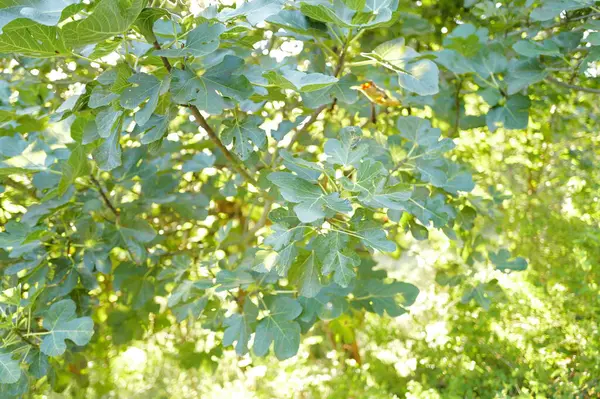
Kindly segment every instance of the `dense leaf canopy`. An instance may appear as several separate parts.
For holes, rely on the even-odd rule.
[[[527,260],[512,250],[498,225],[506,195],[503,186],[482,176],[480,153],[490,154],[486,163],[505,162],[494,155],[493,136],[520,141],[550,140],[557,130],[587,131],[600,90],[596,77],[600,48],[600,11],[591,0],[425,2],[397,0],[263,0],[206,6],[142,0],[0,0],[0,48],[3,79],[0,83],[0,289],[0,397],[17,397],[37,389],[64,389],[67,370],[86,368],[86,362],[162,331],[199,328],[214,331],[224,347],[232,346],[237,355],[273,355],[281,361],[296,355],[303,336],[324,325],[352,345],[356,323],[368,313],[394,318],[409,312],[422,287],[390,277],[376,264],[381,255],[400,257],[406,237],[420,241],[434,234],[446,235],[459,267],[439,275],[438,282],[460,288],[463,302],[489,309],[498,286],[491,271],[510,273],[527,270]],[[471,150],[461,142],[468,138],[475,144]],[[538,190],[530,177],[531,194]]]

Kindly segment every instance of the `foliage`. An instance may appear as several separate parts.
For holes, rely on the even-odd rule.
[[[498,279],[526,268],[536,251],[517,245],[520,237],[537,237],[534,207],[522,211],[531,218],[528,223],[513,208],[499,212],[510,198],[506,188],[525,183],[525,196],[536,194],[543,180],[548,156],[586,167],[597,154],[580,153],[578,146],[560,154],[560,159],[549,149],[557,132],[587,131],[597,114],[591,85],[598,57],[598,25],[595,2],[546,0],[538,3],[254,0],[236,6],[213,5],[196,11],[189,4],[150,4],[145,0],[2,1],[0,48],[4,77],[0,110],[0,258],[3,273],[0,299],[0,391],[4,398],[44,389],[89,385],[88,359],[109,364],[108,358],[133,342],[173,331],[186,343],[186,335],[179,330],[199,327],[211,331],[224,346],[233,346],[237,355],[265,356],[271,351],[280,361],[294,357],[301,345],[301,334],[332,337],[358,364],[360,324],[375,317],[405,315],[424,286],[395,279],[377,265],[378,253],[400,258],[407,248],[397,244],[444,235],[452,261],[440,270],[435,280],[451,288],[463,306],[493,309],[493,301],[504,298]],[[587,203],[591,195],[567,198],[590,219],[598,210]],[[198,355],[203,365],[224,354],[218,345]],[[598,190],[592,172],[572,183]],[[571,178],[561,174],[544,182],[549,187]],[[98,393],[111,390],[111,382],[95,382]],[[501,146],[511,145],[517,153],[501,157]],[[495,163],[516,165],[497,175]]]

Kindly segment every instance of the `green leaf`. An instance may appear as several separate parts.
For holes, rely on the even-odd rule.
[[[235,349],[237,354],[241,356],[248,353],[248,345],[253,329],[253,325],[255,322],[258,315],[258,309],[254,303],[249,299],[245,299],[243,307],[243,312],[234,314],[225,319],[224,324],[226,327],[223,338],[223,346],[230,346],[236,341]]]
[[[388,186],[386,184],[386,179],[381,179],[372,190],[369,191],[360,197],[361,202],[370,207],[377,208],[386,208],[396,210],[404,210],[406,202],[411,196],[414,188],[408,184],[404,183]]]
[[[11,384],[15,383],[20,379],[21,375],[21,371],[19,361],[12,359],[12,353],[4,353],[0,352],[0,383],[5,384]]]
[[[342,0],[347,7],[353,10],[357,11],[361,11],[365,8],[366,0]]]
[[[584,8],[595,5],[595,1],[591,0],[545,0],[540,7],[535,8],[530,15],[531,19],[535,21],[546,21],[554,18],[564,11],[570,11]]]
[[[421,158],[416,162],[416,168],[421,174],[423,180],[432,184],[433,186],[441,188],[452,194],[457,194],[458,191],[468,192],[474,189],[474,183],[471,174],[462,170],[457,164],[443,159],[430,160]]]
[[[446,43],[446,48],[457,51],[458,52],[466,57],[471,57],[475,55],[481,48],[478,36],[474,34],[464,37],[454,37],[449,40],[447,45]]]
[[[345,75],[335,83],[325,88],[302,94],[303,102],[304,105],[309,108],[316,108],[331,103],[335,98],[339,103],[346,104],[353,104],[358,101],[358,92],[351,87],[355,86],[357,81],[355,75]]]
[[[225,10],[218,15],[218,20],[225,21],[243,16],[244,16],[251,25],[256,25],[262,22],[269,17],[281,11],[285,3],[283,0],[252,0],[241,3],[243,4],[234,10]]]
[[[13,136],[6,136],[0,137],[0,155],[8,157],[18,156],[27,148],[28,144],[20,135],[16,134]]]
[[[156,236],[156,232],[150,224],[144,220],[131,217],[127,217],[120,220],[119,229],[123,235],[127,238],[131,238],[143,243],[147,243],[153,240]]]
[[[432,95],[438,93],[439,89],[438,84],[439,76],[437,65],[428,59],[423,59],[420,54],[413,49],[405,45],[405,38],[399,38],[384,43],[376,47],[372,53],[362,53],[362,55],[375,61],[379,64],[398,73],[398,82],[401,87],[411,92],[421,95]]]
[[[4,353],[0,352],[0,383],[5,384],[11,384],[15,383],[20,379],[21,375],[21,371],[19,361],[12,359],[12,353]]]
[[[214,165],[216,158],[214,155],[201,152],[194,155],[191,160],[189,160],[184,163],[182,168],[183,172],[198,172],[206,168],[212,167]]]
[[[250,284],[254,282],[253,276],[244,270],[238,269],[233,271],[227,270],[222,270],[217,274],[216,283],[219,287],[215,290],[218,292],[229,290],[240,287],[245,288]]]
[[[493,133],[500,125],[507,129],[525,129],[528,125],[530,101],[528,97],[520,94],[517,94],[509,97],[504,105],[498,106],[491,109],[486,116],[486,122],[488,127]]]
[[[323,169],[319,164],[312,162],[307,161],[301,158],[292,156],[292,154],[285,150],[281,150],[280,154],[284,162],[283,163],[286,168],[294,172],[301,178],[308,181],[313,183],[317,182],[322,173]]]
[[[144,7],[146,6],[147,0],[100,0],[98,4],[90,15],[83,19],[67,23],[62,30],[65,41],[69,47],[80,47],[98,42],[123,33],[133,24]]]
[[[512,95],[520,91],[525,88],[541,81],[546,77],[547,73],[545,70],[536,59],[517,60],[513,59],[509,64],[508,73],[505,77],[505,81],[507,82],[507,94]]]
[[[330,232],[325,235],[321,235],[316,238],[314,242],[315,250],[317,256],[321,261],[323,266],[322,271],[323,275],[328,275],[333,273],[333,281],[342,287],[348,287],[356,275],[354,268],[361,264],[357,254],[348,249],[348,235],[337,232]]]
[[[286,200],[297,204],[293,209],[301,222],[309,223],[317,220],[326,216],[324,207],[334,212],[351,212],[351,207],[349,201],[340,199],[338,193],[334,193],[327,195],[317,186],[305,180],[287,172],[272,172],[267,178],[279,188],[282,195]]]
[[[144,133],[140,140],[142,144],[148,144],[153,143],[161,139],[166,135],[171,119],[169,115],[161,115],[153,114],[150,118],[144,125],[140,125],[136,126],[136,132]]]
[[[504,249],[500,249],[497,253],[491,252],[489,254],[489,258],[491,262],[495,265],[498,270],[504,271],[508,270],[517,271],[521,271],[526,270],[527,266],[527,261],[522,257],[517,257],[511,260],[512,257],[510,251]]]
[[[411,284],[402,282],[395,282],[388,284],[384,284],[383,281],[371,279],[364,281],[360,281],[353,293],[354,294],[353,305],[363,308],[382,316],[386,313],[392,317],[397,317],[407,312],[406,307],[412,305],[415,301],[419,293],[419,289],[415,286]]]
[[[596,46],[600,45],[600,32],[592,32],[586,37],[585,41],[591,44],[591,45]]]
[[[501,73],[506,69],[508,62],[505,56],[501,53],[493,48],[485,48],[474,58],[473,63],[475,72],[482,78],[486,78],[494,74]]]
[[[265,244],[273,247],[277,251],[281,250],[288,246],[288,243],[295,242],[297,238],[302,237],[304,228],[303,226],[289,227],[285,226],[281,224],[275,224],[271,226],[273,233],[264,240]]]
[[[417,187],[405,205],[405,210],[406,210],[417,218],[423,225],[428,226],[431,221],[434,227],[440,228],[447,224],[450,219],[454,216],[454,211],[445,202],[444,197],[440,194],[430,197],[428,189],[423,187]]]
[[[122,38],[117,37],[112,39],[96,44],[93,51],[89,54],[88,58],[95,60],[106,56],[118,50],[119,47],[123,42]]]
[[[358,226],[357,233],[361,241],[366,247],[384,252],[394,252],[397,248],[396,244],[392,241],[388,240],[385,230],[379,227],[369,223]]]
[[[339,81],[337,78],[319,73],[308,73],[288,68],[282,68],[280,73],[273,71],[269,71],[263,74],[270,84],[277,86],[283,89],[287,89],[302,92],[313,92],[330,86]]]
[[[185,45],[181,48],[167,49],[153,51],[155,55],[171,58],[176,58],[189,56],[196,57],[201,57],[212,53],[218,49],[220,44],[220,36],[226,29],[224,25],[220,24],[214,24],[204,23],[199,25],[187,34]]]
[[[90,340],[94,332],[92,319],[88,317],[84,317],[76,318],[76,305],[71,299],[66,299],[55,303],[44,313],[43,327],[50,333],[44,337],[40,346],[40,350],[45,354],[49,356],[55,356],[62,355],[67,348],[65,340],[70,340],[79,346],[86,345]]]
[[[2,29],[5,25],[18,18],[26,18],[43,25],[52,26],[57,25],[61,18],[62,11],[70,5],[78,3],[80,0],[2,0],[0,3],[0,33],[2,33]]]
[[[242,59],[234,56],[226,55],[221,63],[208,69],[202,76],[197,76],[190,72],[189,68],[185,70],[173,69],[172,74],[171,91],[173,101],[179,104],[193,104],[199,109],[207,112],[210,114],[219,114],[223,112],[223,109],[232,107],[227,102],[225,97],[241,100],[248,98],[253,92],[252,85],[245,76],[236,74],[237,71],[243,66],[244,62]]]
[[[388,173],[382,163],[378,161],[374,161],[370,159],[367,159],[359,165],[356,177],[353,181],[345,177],[342,178],[341,182],[343,187],[347,190],[354,192],[359,192],[366,196],[368,196],[370,192],[374,191],[381,178],[387,175]]]
[[[120,110],[116,110],[109,107],[103,110],[98,113],[95,120],[96,124],[97,132],[101,138],[107,138],[116,133],[119,133],[121,129],[121,125],[122,121],[121,117],[124,113]]]
[[[242,120],[236,119],[224,122],[226,127],[221,133],[221,140],[224,145],[228,145],[233,144],[233,150],[235,154],[239,156],[242,161],[247,160],[254,150],[254,145],[260,150],[264,149],[267,142],[266,133],[258,126],[263,123],[261,118],[255,115],[251,115]]]
[[[122,150],[119,142],[120,136],[120,131],[115,130],[108,138],[104,140],[100,146],[94,150],[92,154],[93,158],[97,162],[100,169],[109,171],[121,166],[121,160]]]
[[[459,74],[473,73],[483,79],[487,79],[492,74],[496,74],[502,72],[506,69],[508,62],[504,54],[499,52],[494,45],[490,47],[484,47],[472,58],[467,58],[455,51],[446,49],[435,53],[436,61],[452,72]]]
[[[299,318],[301,321],[310,325],[315,321],[317,317],[321,320],[330,321],[339,317],[348,310],[348,303],[345,297],[349,294],[349,289],[343,289],[333,284],[325,287],[320,291],[318,295],[313,298],[299,297],[299,301],[303,307],[303,311]]]
[[[448,138],[444,138],[440,140],[441,133],[440,129],[432,127],[429,120],[413,116],[402,116],[397,119],[396,126],[400,132],[400,136],[408,140],[411,144],[410,154],[412,154],[412,159],[420,159],[424,160],[440,158],[445,152],[452,150],[455,146],[452,140]],[[393,144],[393,136],[389,139]]]
[[[152,43],[156,38],[153,29],[153,27],[156,21],[165,16],[169,16],[169,12],[165,9],[161,8],[146,8],[141,11],[134,23],[135,26],[148,42],[148,43]]]
[[[330,163],[345,166],[356,166],[368,152],[368,146],[365,144],[358,143],[359,139],[362,135],[362,130],[357,127],[345,127],[339,133],[341,141],[337,139],[330,139],[325,143],[324,150],[325,154],[328,155],[327,162]]]
[[[278,274],[283,277],[287,276],[287,274],[298,253],[295,243],[303,237],[305,228],[302,226],[287,227],[286,225],[277,223],[270,227],[273,232],[270,236],[266,237],[264,243],[271,246],[277,253],[277,257],[275,261],[275,267]]]
[[[77,144],[71,151],[69,158],[66,163],[63,164],[62,171],[62,176],[58,188],[58,195],[63,195],[66,191],[69,185],[73,184],[78,177],[89,174],[91,170],[88,159],[88,154],[82,145]]]
[[[93,109],[102,107],[106,106],[110,104],[115,100],[119,98],[118,94],[111,91],[109,87],[97,85],[93,89],[90,97],[88,102],[88,106]]]
[[[373,28],[379,25],[384,25],[392,20],[394,13],[398,8],[398,0],[366,0],[365,5],[364,12],[358,12],[353,9],[348,7],[340,0],[336,0],[332,2],[325,0],[310,0],[300,2],[300,9],[302,13],[308,17],[318,21],[334,24],[340,27],[349,28]]]
[[[289,277],[298,287],[299,295],[304,297],[311,298],[315,297],[321,289],[321,279],[318,266],[316,260],[316,256],[314,251],[311,251],[306,257],[298,258],[290,270]]]
[[[135,122],[143,126],[149,120],[158,104],[159,96],[167,92],[169,87],[169,82],[168,77],[161,81],[152,75],[141,73],[137,73],[127,80],[135,86],[127,87],[121,94],[120,99],[120,103],[123,108],[130,109],[134,109],[140,106],[144,101],[148,100],[146,104],[135,114]]]
[[[182,302],[188,302],[192,298],[200,296],[205,289],[211,288],[213,284],[212,280],[202,280],[198,281],[184,280],[171,292],[171,294],[168,299],[168,307],[172,308],[176,306]]]
[[[41,378],[45,376],[50,372],[51,368],[48,357],[42,353],[38,350],[30,352],[27,357],[25,362],[29,363],[29,372],[36,378]]]
[[[270,181],[280,188],[281,193],[286,200],[293,202],[309,201],[322,196],[325,193],[317,186],[297,177],[296,176],[286,172],[273,172],[268,177]]]
[[[299,347],[301,330],[299,324],[293,320],[297,318],[302,311],[302,307],[297,300],[287,297],[269,297],[264,300],[267,304],[268,313],[267,316],[260,320],[256,330],[253,349],[256,356],[265,356],[268,352],[271,345],[274,341],[274,353],[279,360],[284,360],[293,356],[297,353]]]
[[[536,57],[540,55],[554,56],[558,56],[561,54],[558,45],[554,42],[550,40],[537,41],[529,40],[521,40],[513,45],[513,48],[517,53],[526,57]]]
[[[314,36],[324,36],[323,27],[317,23],[308,19],[298,10],[283,10],[278,13],[268,18],[267,22],[283,29],[288,32],[303,34]]]
[[[155,288],[153,282],[146,278],[135,276],[128,279],[121,285],[121,290],[123,294],[122,298],[126,304],[130,305],[132,309],[140,309],[148,302],[154,298]]]
[[[31,57],[43,58],[66,54],[70,53],[62,37],[58,28],[43,25],[27,20],[18,20],[10,23],[4,27],[3,32],[0,36],[0,52],[5,53],[13,53]]]

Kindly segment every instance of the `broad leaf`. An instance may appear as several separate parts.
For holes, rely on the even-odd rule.
[[[21,375],[21,371],[19,361],[12,358],[12,354],[0,352],[0,383],[5,384],[11,384],[16,382],[20,379]]]
[[[493,252],[489,253],[489,258],[491,262],[495,265],[498,270],[504,271],[508,270],[513,271],[522,271],[527,269],[527,262],[524,258],[520,257],[512,258],[510,251],[502,249],[495,253]]]
[[[77,318],[75,313],[76,307],[75,303],[71,299],[66,299],[55,303],[49,308],[45,314],[43,322],[43,327],[47,330],[49,334],[43,338],[40,349],[43,353],[49,356],[57,356],[63,354],[67,347],[65,341],[67,339],[79,346],[86,345],[90,340],[94,332],[92,319],[88,317],[83,317]]]
[[[67,23],[62,29],[65,42],[71,47],[81,47],[85,45],[94,43],[120,34],[124,32],[131,26],[147,3],[147,0],[100,0],[90,15],[83,19]]]
[[[283,360],[294,356],[298,351],[300,340],[300,325],[293,320],[297,318],[302,311],[302,307],[299,302],[294,299],[287,297],[270,297],[265,300],[268,307],[268,315],[259,321],[256,330],[253,349],[255,354],[259,356],[265,356],[268,352],[271,345],[274,341],[274,353],[279,360]]]
[[[281,69],[280,74],[275,71],[270,71],[263,74],[270,84],[286,89],[302,92],[313,92],[330,86],[339,81],[337,78],[319,73],[307,73],[296,70],[285,68],[286,69]]]
[[[236,118],[232,121],[226,121],[226,127],[221,134],[221,139],[224,145],[228,145],[233,144],[233,150],[242,160],[246,160],[254,150],[255,145],[259,150],[264,149],[266,142],[266,133],[258,127],[263,121],[257,116],[249,116],[243,120],[239,120]]]
[[[398,73],[398,82],[401,87],[411,92],[421,95],[430,95],[435,94],[439,91],[438,82],[439,78],[438,76],[439,72],[436,64],[429,60],[421,58],[420,54],[413,49],[405,45],[405,38],[399,38],[382,44],[376,47],[372,53],[363,53],[362,55],[375,61],[379,64]]]
[[[154,55],[172,58],[191,56],[196,57],[205,56],[212,53],[218,49],[220,43],[219,38],[221,34],[226,30],[225,26],[221,24],[214,24],[204,23],[199,25],[187,34],[185,44],[182,48],[166,49],[154,51]]]
[[[57,25],[60,20],[62,12],[68,6],[79,2],[79,0],[2,0],[0,3],[0,33],[2,33],[2,29],[5,25],[14,20],[20,18],[26,18],[43,25],[52,26]]]

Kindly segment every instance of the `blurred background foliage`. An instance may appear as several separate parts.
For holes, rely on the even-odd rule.
[[[367,314],[360,318],[344,317],[319,325],[302,342],[298,356],[278,363],[273,357],[236,356],[232,350],[221,348],[219,333],[204,330],[194,321],[174,325],[164,312],[142,317],[117,302],[108,288],[97,296],[99,329],[84,353],[70,352],[57,373],[55,387],[60,393],[49,393],[43,380],[29,395],[38,398],[414,398],[600,398],[600,276],[599,137],[597,133],[600,102],[597,94],[566,90],[543,81],[528,89],[532,103],[527,130],[516,130],[457,127],[453,87],[446,85],[434,101],[418,110],[457,142],[456,157],[472,168],[477,185],[476,191],[495,220],[474,226],[473,230],[510,248],[513,254],[528,259],[528,270],[510,275],[499,271],[465,269],[457,259],[455,243],[440,232],[429,232],[429,240],[420,241],[401,231],[395,237],[401,249],[394,258],[381,256],[377,261],[391,276],[417,285],[422,291],[409,313],[394,319]],[[356,48],[402,36],[418,51],[439,50],[446,32],[452,31],[458,21],[468,21],[474,14],[459,1],[422,1],[404,7],[419,7],[418,14],[408,14],[403,23],[365,33]],[[94,70],[79,67],[45,87],[44,76],[70,66],[61,60],[36,64],[41,68],[19,100],[34,104],[51,90],[63,93],[73,89],[71,78],[81,82],[94,77]],[[3,68],[6,79],[19,79],[29,69],[18,66],[29,61],[16,60]],[[508,13],[487,26],[492,33],[516,29]],[[471,87],[463,87],[465,108],[482,106]],[[180,117],[171,129],[192,137],[196,128]],[[36,119],[23,112],[22,129],[35,130]],[[465,285],[473,285],[472,298],[465,297]],[[366,66],[361,75],[377,80]],[[477,7],[497,7],[493,2],[483,1]],[[202,150],[202,143],[191,143],[188,149]],[[12,207],[20,207],[19,197],[12,197]],[[102,314],[104,306],[112,308],[110,315]],[[380,127],[388,123],[381,117]]]

